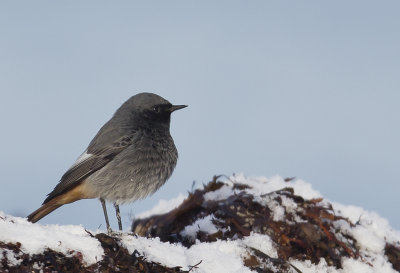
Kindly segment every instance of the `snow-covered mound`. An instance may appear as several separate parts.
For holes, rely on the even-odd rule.
[[[42,271],[77,272],[81,271],[164,272],[316,272],[365,272],[387,273],[400,271],[400,232],[392,229],[386,220],[376,214],[356,207],[327,202],[308,184],[301,180],[284,179],[278,176],[270,178],[247,178],[240,174],[222,179],[216,177],[202,189],[196,190],[187,197],[181,195],[170,201],[162,201],[150,211],[142,214],[132,225],[132,229],[138,236],[126,233],[111,236],[98,232],[87,231],[82,227],[32,224],[23,219],[0,213],[0,271]]]

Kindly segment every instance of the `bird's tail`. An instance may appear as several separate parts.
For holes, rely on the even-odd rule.
[[[61,206],[81,199],[91,198],[95,197],[89,193],[85,184],[82,183],[77,186],[60,195],[56,196],[45,203],[39,208],[33,212],[27,217],[28,221],[34,223],[38,221],[47,215]]]
[[[63,205],[64,204],[59,204],[56,202],[52,202],[57,200],[55,199],[53,199],[47,203],[44,204],[39,208],[32,213],[27,217],[28,221],[34,223],[38,221],[56,209]]]

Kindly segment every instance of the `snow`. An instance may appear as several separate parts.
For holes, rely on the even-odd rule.
[[[12,250],[7,249],[0,251],[0,260],[4,259],[2,258],[7,258],[9,266],[10,265],[16,266],[19,265],[22,261],[23,260],[18,260],[15,256]]]
[[[124,234],[122,237],[122,241],[125,247],[132,253],[136,250],[145,255],[149,261],[156,261],[166,266],[173,267],[180,265],[188,265],[188,258],[186,254],[187,250],[186,248],[180,245],[161,242],[159,238],[150,238],[136,237],[131,235]]]
[[[148,260],[156,262],[172,267],[179,265],[186,269],[202,261],[200,267],[191,271],[198,273],[202,272],[213,273],[220,273],[227,272],[231,273],[238,272],[252,272],[242,264],[242,258],[245,254],[244,244],[240,241],[219,241],[211,243],[198,243],[189,248],[187,248],[177,244],[173,244],[162,242],[157,238],[147,239],[142,237],[126,236],[123,236],[123,242],[129,251],[137,250],[141,253],[144,253]]]
[[[284,196],[280,196],[281,204],[277,201],[276,200],[276,196],[277,198],[278,194],[274,192],[273,192],[265,196],[260,197],[262,196],[255,197],[256,199],[255,200],[259,202],[261,205],[266,206],[271,209],[274,221],[282,221],[285,219],[285,215],[289,213],[290,213],[294,214],[296,211],[301,210],[293,200]],[[296,214],[296,221],[299,222],[303,222]]]
[[[356,260],[347,258],[343,260],[343,270],[339,271],[341,273],[353,272],[372,273],[392,273],[397,272],[392,267],[383,256],[376,256],[375,258],[369,261],[372,265],[372,266],[366,264],[359,259]]]
[[[234,190],[232,190],[231,186],[227,185],[225,185],[220,188],[220,189],[206,193],[204,196],[205,201],[214,200],[216,201],[221,200],[227,198],[233,194],[234,194]],[[232,183],[231,184],[232,186]]]
[[[370,236],[376,236],[381,240],[385,240],[386,242],[393,243],[399,242],[400,238],[400,231],[393,229],[389,224],[388,220],[378,215],[377,213],[365,210],[359,207],[353,206],[348,206],[333,202],[331,202],[337,214],[350,219],[354,223],[359,223],[364,228],[370,232]],[[363,230],[361,229],[349,229],[349,231],[352,235],[361,239]],[[374,247],[368,243],[373,237],[365,237],[369,240],[359,240],[363,243],[362,248]]]
[[[255,233],[251,233],[251,235],[244,238],[243,241],[244,245],[257,249],[269,256],[273,258],[278,258],[278,256],[274,243],[269,236],[262,234]]]
[[[342,262],[343,266],[342,270],[331,267],[329,267],[324,259],[321,259],[317,265],[312,264],[310,261],[306,261],[302,262],[294,259],[290,259],[290,263],[300,270],[301,272],[308,273],[348,273],[352,272],[359,273],[394,273],[398,272],[392,268],[391,264],[386,261],[382,256],[376,258],[374,262],[371,262],[372,266],[365,263],[358,259],[344,258]]]
[[[253,272],[243,264],[243,259],[249,255],[249,248],[257,249],[274,258],[278,257],[277,250],[270,236],[252,232],[249,236],[242,239],[204,243],[197,241],[190,247],[166,242],[161,242],[159,238],[146,238],[133,236],[126,233],[121,234],[121,242],[131,253],[136,250],[145,255],[147,259],[170,267],[181,266],[185,271],[202,261],[198,266],[191,271],[196,273]],[[351,226],[348,222],[343,220],[335,222],[336,228],[341,230],[355,238],[360,248],[360,258],[355,259],[349,258],[342,258],[342,269],[337,269],[327,264],[323,258],[318,264],[313,264],[309,261],[301,261],[290,258],[289,262],[304,273],[320,272],[333,273],[358,272],[369,273],[396,273],[384,254],[384,249],[387,242],[399,246],[400,236],[400,231],[394,230],[386,220],[377,214],[358,207],[331,202],[336,215],[348,218],[356,226]],[[21,218],[10,216],[0,212],[0,242],[20,242],[24,253],[35,254],[43,252],[47,247],[68,255],[73,255],[70,250],[82,252],[84,262],[89,265],[101,260],[104,254],[99,242],[96,238],[92,238],[82,226],[65,226],[32,224]],[[216,191],[207,193],[204,199],[211,200],[221,200],[235,193],[231,187],[237,183],[245,184],[249,186],[245,191],[255,196],[255,200],[261,204],[269,207],[272,211],[274,220],[284,220],[285,213],[292,213],[300,209],[293,200],[283,197],[281,206],[274,199],[274,191],[289,187],[293,188],[295,193],[306,199],[320,198],[321,194],[313,189],[311,185],[301,180],[285,182],[281,176],[275,176],[270,178],[260,177],[245,177],[242,173],[226,178],[225,185]],[[211,234],[219,231],[213,223],[213,215],[209,215],[184,228],[182,234],[196,239],[197,232],[201,231]],[[162,200],[152,209],[136,216],[142,218],[167,212],[175,208],[184,201],[185,195],[181,194],[175,198],[168,201]],[[0,258],[5,254],[10,264],[19,264],[12,251],[1,251]]]
[[[181,235],[186,237],[187,236],[192,238],[192,239],[196,238],[197,233],[200,231],[210,234],[212,234],[218,232],[218,230],[216,226],[212,223],[213,217],[213,215],[209,215],[205,217],[196,221],[191,225],[185,227],[185,228],[181,233]]]
[[[243,265],[242,259],[245,255],[245,250],[241,241],[219,241],[211,243],[205,243],[197,244],[193,246],[189,249],[189,253],[192,262],[198,261],[200,259],[202,260],[201,267],[197,270],[192,270],[195,272],[207,272],[211,273],[232,272],[232,273],[239,272],[253,272]]]
[[[271,193],[271,194],[267,196],[264,198],[259,198],[255,200],[259,202],[264,206],[268,206],[271,210],[274,222],[275,221],[281,221],[284,219],[285,213],[285,208],[282,206],[274,199],[277,195],[276,193]]]
[[[245,190],[248,192],[256,196],[258,196],[282,189],[283,188],[290,187],[294,189],[295,194],[299,195],[306,199],[319,198],[323,196],[317,191],[313,189],[311,185],[301,180],[286,182],[282,177],[278,176],[274,176],[270,178],[262,177],[258,177],[248,178],[242,174],[239,174],[229,177],[229,181],[233,183],[238,183],[245,184],[251,186],[251,189]]]
[[[47,248],[49,248],[69,256],[73,255],[70,250],[78,251],[82,253],[84,263],[89,265],[101,260],[104,253],[98,240],[91,237],[82,226],[74,226],[70,225],[66,226],[33,224],[27,221],[26,219],[7,215],[0,211],[0,241],[7,243],[15,243],[19,242],[22,244],[21,248],[24,253],[35,254],[41,253]],[[13,259],[13,255],[7,255],[7,259]]]
[[[141,218],[145,218],[154,215],[163,214],[168,212],[174,209],[180,205],[184,200],[186,197],[184,194],[180,193],[177,197],[172,199],[168,200],[161,199],[151,210],[145,211],[137,215],[136,218],[140,219]]]

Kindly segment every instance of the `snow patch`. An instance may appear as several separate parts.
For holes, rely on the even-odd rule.
[[[278,176],[274,176],[270,178],[262,177],[247,177],[242,174],[238,174],[236,175],[230,176],[228,180],[233,183],[238,183],[248,185],[251,187],[245,191],[257,196],[275,191],[280,190],[286,187],[290,187],[294,189],[294,193],[301,196],[306,199],[311,199],[323,197],[320,193],[312,188],[311,184],[299,179],[298,180],[286,182],[282,177]]]
[[[141,253],[145,254],[149,261],[157,262],[170,267],[180,266],[184,269],[188,269],[192,266],[202,261],[198,268],[191,271],[197,273],[216,273],[253,272],[243,265],[242,259],[246,254],[240,241],[219,241],[211,243],[197,243],[189,248],[184,247],[178,244],[173,244],[162,242],[157,238],[146,239],[146,238],[124,235],[122,241],[129,251],[137,250]]]
[[[13,251],[8,249],[5,249],[0,252],[0,260],[6,259],[8,261],[8,265],[13,266],[17,266],[21,264],[22,260],[23,259],[17,259],[16,255]]]
[[[201,231],[206,233],[211,234],[218,232],[218,228],[214,225],[212,221],[214,217],[212,216],[214,215],[209,215],[205,217],[196,221],[191,225],[185,227],[185,228],[180,234],[185,237],[189,237],[193,239],[195,239],[197,235],[198,232]]]
[[[33,224],[27,221],[26,219],[7,215],[0,211],[0,241],[7,243],[21,243],[21,248],[25,253],[34,254],[42,253],[47,248],[49,248],[69,256],[74,255],[69,252],[73,250],[81,252],[83,256],[83,260],[85,264],[89,265],[101,260],[104,253],[99,241],[88,234],[82,226],[76,226],[70,225],[66,226]]]
[[[273,258],[278,258],[278,256],[274,243],[271,238],[267,235],[255,233],[252,233],[251,235],[244,238],[243,241],[244,245],[254,248]]]
[[[230,196],[235,193],[234,192],[231,186],[227,185],[223,185],[222,187],[215,191],[213,191],[209,192],[204,195],[204,199],[205,201],[214,200],[216,201],[228,198]]]
[[[149,217],[155,215],[163,214],[168,212],[174,209],[180,205],[184,200],[187,196],[181,193],[178,196],[172,199],[168,200],[161,199],[158,202],[152,209],[145,211],[137,215],[136,218],[141,219]]]

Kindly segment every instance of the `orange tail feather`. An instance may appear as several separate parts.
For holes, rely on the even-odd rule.
[[[94,198],[94,197],[87,188],[84,183],[82,183],[65,193],[55,197],[44,204],[28,216],[27,217],[30,222],[34,223],[38,221],[56,209],[65,204],[71,203],[81,199]]]

